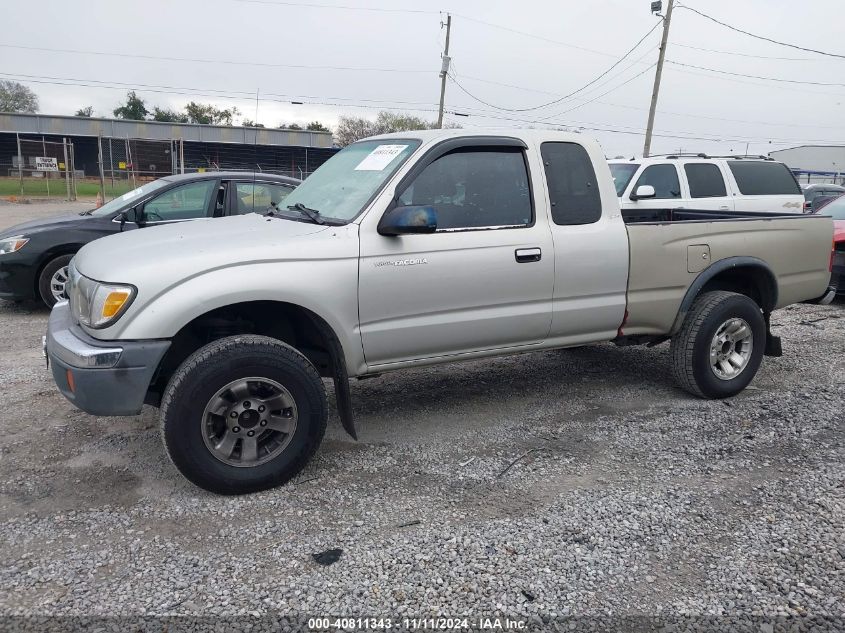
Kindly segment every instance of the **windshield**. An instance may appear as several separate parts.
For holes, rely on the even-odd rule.
[[[841,196],[823,207],[818,213],[821,215],[831,216],[836,220],[845,220],[845,196]]]
[[[391,139],[379,141],[360,141],[346,147],[323,164],[284,200],[284,206],[291,207],[299,203],[318,212],[326,219],[347,222],[355,218],[372,198],[420,144],[418,140],[402,139]],[[293,216],[298,214],[294,211],[289,211]]]
[[[621,198],[631,179],[641,165],[632,163],[613,163],[609,165],[616,189],[617,196]]]
[[[98,216],[106,216],[119,210],[132,201],[155,191],[168,184],[168,180],[160,179],[146,184],[112,200],[101,207],[91,211],[91,215]]]

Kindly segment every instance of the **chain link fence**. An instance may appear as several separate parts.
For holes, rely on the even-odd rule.
[[[55,137],[25,138],[17,134],[8,136],[0,150],[0,156],[6,156],[0,163],[0,197],[28,199],[94,199],[100,196],[106,202],[153,180],[174,174],[231,171],[267,173],[305,179],[337,150],[330,148],[270,145],[248,145],[232,143],[185,141],[181,139],[160,140],[108,137],[76,137],[59,140]]]
[[[76,200],[76,181],[85,175],[74,170],[74,154],[73,145],[66,140],[60,142],[17,138],[17,152],[12,157],[11,164],[5,167],[5,176],[0,183],[0,195],[25,198],[58,198],[70,200]]]

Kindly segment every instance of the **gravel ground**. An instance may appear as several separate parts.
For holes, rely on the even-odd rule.
[[[0,614],[90,616],[383,616],[510,616],[538,629],[608,623],[606,630],[634,630],[646,620],[618,621],[618,616],[659,616],[682,624],[687,616],[713,616],[715,623],[733,622],[734,630],[772,631],[760,615],[829,618],[818,630],[845,630],[845,405],[845,304],[791,307],[774,314],[775,331],[784,338],[784,358],[767,358],[751,388],[735,398],[719,402],[696,400],[672,386],[667,346],[618,348],[608,344],[409,371],[352,383],[360,440],[355,443],[341,431],[335,413],[320,452],[295,483],[267,492],[237,498],[213,496],[188,484],[168,461],[160,441],[156,409],[131,418],[95,418],[75,410],[55,389],[39,352],[48,312],[33,305],[0,302],[0,424],[5,431],[0,437]],[[338,562],[319,565],[311,554],[342,549]]]

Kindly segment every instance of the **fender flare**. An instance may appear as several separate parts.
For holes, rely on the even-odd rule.
[[[778,288],[776,276],[767,263],[761,259],[749,256],[735,256],[720,260],[712,264],[700,273],[689,287],[681,303],[670,333],[674,334],[679,331],[684,320],[693,303],[707,283],[719,274],[735,268],[751,268],[762,272],[767,288],[762,298],[765,305],[761,306],[763,313],[767,315],[773,311],[778,301]]]

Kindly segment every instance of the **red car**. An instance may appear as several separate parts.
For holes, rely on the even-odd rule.
[[[815,212],[821,215],[829,215],[833,217],[834,223],[834,249],[832,253],[832,273],[831,284],[837,288],[837,294],[845,294],[845,194],[827,202],[819,207]]]

